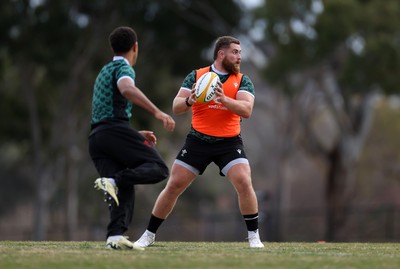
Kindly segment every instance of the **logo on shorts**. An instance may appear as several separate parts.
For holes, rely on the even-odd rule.
[[[186,148],[185,150],[184,148],[181,152],[181,156],[184,157],[184,156],[187,152]]]
[[[241,149],[237,149],[237,151],[240,155],[242,151]]]

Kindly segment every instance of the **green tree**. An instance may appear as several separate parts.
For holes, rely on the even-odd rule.
[[[265,33],[266,43],[260,45],[269,57],[269,63],[264,73],[268,80],[283,89],[290,98],[292,109],[298,109],[288,119],[286,131],[287,139],[295,143],[296,138],[291,135],[297,133],[292,128],[300,128],[306,133],[304,145],[315,154],[320,154],[331,164],[327,179],[326,240],[334,240],[345,222],[345,212],[354,194],[354,175],[356,164],[371,122],[372,114],[371,99],[377,91],[384,93],[399,93],[400,76],[394,75],[400,73],[400,32],[398,26],[400,22],[400,2],[396,0],[381,1],[377,0],[316,0],[298,1],[283,0],[281,1],[266,1],[265,5],[256,11],[256,20],[266,21]],[[333,118],[338,134],[331,134],[333,142],[328,146],[321,143],[313,126],[321,104],[328,109]],[[312,92],[314,101],[310,103],[300,97],[307,92]],[[275,223],[276,240],[280,240],[279,223]],[[283,159],[289,151],[281,153]],[[279,197],[274,200],[279,205]]]
[[[93,176],[93,168],[87,153],[87,137],[89,129],[91,88],[97,72],[112,57],[107,38],[112,29],[120,25],[130,25],[138,32],[140,55],[138,66],[138,85],[161,107],[168,108],[177,88],[174,77],[188,73],[192,67],[205,61],[199,52],[209,45],[218,35],[232,32],[238,22],[236,18],[240,17],[240,10],[234,1],[164,1],[160,0],[110,1],[39,1],[17,0],[13,1],[1,1],[0,6],[0,68],[1,72],[0,111],[5,119],[0,126],[0,149],[4,152],[0,172],[6,174],[11,188],[1,192],[12,192],[18,197],[31,192],[35,193],[35,225],[33,239],[42,240],[46,238],[51,210],[65,205],[65,239],[73,239],[73,232],[78,228],[78,187],[82,181]],[[136,117],[134,122],[144,128],[152,128],[151,118],[147,116]],[[14,184],[14,179],[25,187],[18,187]],[[8,157],[15,151],[15,160]],[[156,78],[162,78],[163,84]]]

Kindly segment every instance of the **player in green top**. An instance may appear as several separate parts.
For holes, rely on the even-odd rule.
[[[119,91],[116,82],[123,77],[130,78],[134,81],[135,79],[135,73],[132,67],[130,66],[128,61],[121,56],[115,56],[112,62],[109,63],[103,67],[95,82],[92,104],[92,118],[91,123],[95,124],[105,119],[119,119],[125,121],[132,117],[131,116],[132,102],[126,99]]]
[[[118,27],[110,35],[109,40],[114,56],[113,61],[104,66],[97,77],[94,85],[92,105],[91,132],[89,136],[89,153],[100,176],[95,182],[95,188],[103,191],[109,204],[110,221],[107,227],[107,236],[106,247],[113,249],[144,249],[132,243],[123,236],[131,223],[134,206],[135,184],[153,184],[168,178],[169,170],[162,158],[154,148],[156,138],[152,131],[138,131],[132,128],[130,124],[132,106],[137,105],[146,110],[163,123],[165,129],[172,132],[176,124],[171,116],[163,112],[149,100],[146,96],[135,84],[135,73],[132,67],[136,64],[138,53],[138,43],[135,31],[129,27]]]

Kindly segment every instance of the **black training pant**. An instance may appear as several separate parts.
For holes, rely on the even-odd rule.
[[[127,126],[109,127],[96,132],[89,136],[89,153],[100,176],[114,178],[118,187],[118,194],[119,206],[112,202],[110,208],[110,221],[107,228],[107,236],[118,235],[124,234],[127,230],[132,220],[132,216],[134,208],[135,190],[134,184],[155,184],[167,178],[169,174],[169,170],[165,163],[157,151],[147,143],[146,139],[137,131]]]

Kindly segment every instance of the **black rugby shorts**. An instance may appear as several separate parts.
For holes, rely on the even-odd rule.
[[[188,134],[184,145],[176,157],[177,163],[194,169],[194,173],[202,174],[210,163],[213,162],[219,167],[221,176],[225,176],[232,164],[239,163],[248,163],[248,161],[245,153],[242,139],[240,135],[230,138],[224,138],[223,140],[212,142],[208,142],[196,137],[191,134]]]

